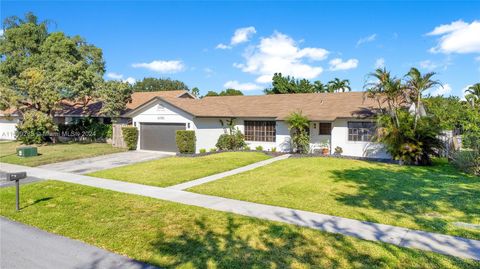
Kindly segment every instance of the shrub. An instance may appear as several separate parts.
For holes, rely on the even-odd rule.
[[[232,131],[231,134],[224,134],[220,135],[216,144],[216,147],[221,150],[238,150],[243,148],[247,145],[246,144],[244,140],[244,136],[238,129]]]
[[[414,116],[408,111],[401,109],[397,109],[395,118],[388,114],[381,115],[378,119],[379,127],[374,138],[377,142],[383,143],[386,147],[387,152],[395,159],[407,164],[424,165],[431,165],[431,160],[430,155],[434,154],[437,150],[443,147],[442,141],[438,139],[441,129],[436,119],[431,117],[417,117],[417,121]]]
[[[59,135],[69,137],[75,140],[82,140],[93,141],[102,140],[112,137],[112,125],[108,124],[100,123],[98,118],[87,117],[79,119],[77,123],[71,124],[59,124]]]
[[[340,156],[343,152],[343,151],[342,147],[338,146],[334,149],[334,154]]]
[[[243,148],[245,151],[249,151],[252,149],[248,146],[244,146]]]
[[[476,175],[480,176],[480,151],[474,150],[461,150],[463,151],[458,151],[453,154],[452,158],[452,162],[456,167],[462,171]]]
[[[272,151],[273,153],[277,151],[276,147],[272,147],[271,149],[271,153]]]
[[[50,134],[58,130],[52,119],[47,115],[43,113],[35,111],[29,111],[24,114],[23,121],[17,125],[17,139],[21,141],[24,144],[39,144],[48,141]]]
[[[180,153],[191,154],[195,153],[195,146],[196,142],[195,131],[189,130],[177,130],[176,133],[176,141],[177,147]]]
[[[212,148],[208,151],[211,152],[216,152],[217,150],[217,148]]]
[[[136,149],[137,145],[138,137],[138,130],[136,127],[132,126],[128,126],[126,127],[122,127],[122,131],[123,137],[128,149],[131,150],[132,150]]]
[[[106,137],[107,138],[111,139],[113,136],[113,126],[112,124],[108,124],[107,126]]]
[[[202,154],[207,152],[205,148],[204,150],[203,148],[199,150],[200,154],[201,152]]]
[[[258,146],[254,149],[257,151],[263,151],[263,147],[259,145],[260,146]]]

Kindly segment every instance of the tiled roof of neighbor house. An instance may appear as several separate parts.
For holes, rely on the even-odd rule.
[[[144,92],[134,92],[131,97],[132,101],[126,104],[126,110],[124,113],[135,109],[153,98],[158,97],[173,99],[178,98],[186,94],[189,94],[187,90],[175,90],[171,91],[166,91]],[[89,115],[99,116],[103,105],[101,101],[92,102],[88,104],[86,110],[83,109],[82,105],[77,104],[67,101],[62,101],[60,105],[62,107],[55,114],[59,116],[84,115],[90,114]],[[0,115],[15,115],[17,110],[13,108],[4,111],[0,111]],[[191,98],[191,95],[187,96]]]
[[[293,112],[301,112],[311,120],[333,120],[337,118],[366,117],[372,116],[376,104],[374,100],[364,97],[364,92],[348,92],[344,93],[326,93],[292,94],[264,95],[254,96],[235,96],[207,97],[200,99],[160,98],[171,104],[197,117],[251,117],[274,118],[280,120],[284,120]]]

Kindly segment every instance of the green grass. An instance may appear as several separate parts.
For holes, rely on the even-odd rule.
[[[290,158],[250,171],[194,187],[188,191],[292,208],[332,215],[429,231],[454,235],[476,239],[480,239],[480,230],[460,228],[451,223],[462,222],[480,224],[480,178],[461,173],[445,162],[438,161],[434,167],[412,167],[353,160],[328,158]]]
[[[165,268],[362,268],[478,268],[480,263],[422,251],[397,247],[392,245],[367,241],[274,222],[261,220],[143,197],[78,185],[53,181],[45,181],[22,186],[22,208],[20,212],[14,212],[14,188],[0,189],[0,214],[8,218],[38,227],[43,230],[80,240],[99,247]]]
[[[70,160],[91,157],[125,151],[125,149],[117,148],[113,147],[109,144],[105,143],[61,143],[55,144],[37,145],[39,155],[34,157],[20,157],[16,156],[16,148],[22,145],[17,142],[7,142],[5,143],[0,143],[0,162],[29,166],[36,166]]]
[[[255,152],[228,152],[198,157],[174,157],[139,163],[121,167],[99,171],[89,174],[91,176],[118,180],[163,187],[177,184],[230,170],[243,166],[270,158],[269,156],[263,153]]]

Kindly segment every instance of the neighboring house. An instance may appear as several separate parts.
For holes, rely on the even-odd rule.
[[[214,148],[219,136],[228,132],[227,121],[234,119],[235,125],[245,136],[246,143],[252,148],[262,146],[266,151],[274,148],[278,151],[287,152],[291,150],[291,139],[286,118],[293,112],[302,112],[310,121],[310,147],[316,149],[327,145],[333,155],[335,147],[341,147],[344,155],[352,156],[378,158],[390,158],[384,149],[383,145],[371,142],[375,126],[373,115],[375,104],[373,100],[364,98],[363,92],[350,92],[346,93],[281,94],[277,95],[206,97],[201,99],[187,99],[157,96],[142,105],[122,115],[132,119],[133,125],[139,129],[138,150],[152,150],[170,152],[176,152],[175,134],[176,130],[194,130],[196,135],[196,150]]]
[[[76,123],[79,119],[87,117],[93,117],[98,118],[101,122],[108,123],[112,122],[112,117],[100,113],[103,104],[99,101],[96,101],[89,104],[85,108],[78,104],[74,104],[70,102],[64,101],[60,104],[61,108],[55,113],[54,121],[58,124],[69,124]],[[181,90],[176,90],[174,91],[140,92],[133,93],[131,97],[132,101],[126,104],[126,110],[122,113],[125,113],[135,109],[155,97],[174,98],[184,98],[195,99],[196,97],[187,91]],[[5,111],[0,111],[0,140],[14,140],[15,138],[16,125],[21,121],[21,114],[15,109],[10,109]],[[131,119],[122,116],[113,118],[117,123],[131,123]]]

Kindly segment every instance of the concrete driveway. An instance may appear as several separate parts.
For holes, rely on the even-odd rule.
[[[0,268],[20,269],[27,268],[45,269],[58,268],[74,269],[85,268],[111,269],[115,268],[124,269],[157,269],[157,267],[136,261],[120,255],[74,240],[61,236],[53,234],[16,222],[0,217],[0,231],[1,235],[0,240]]]
[[[62,172],[67,172],[79,174],[84,174],[106,169],[127,165],[135,163],[168,157],[173,156],[168,154],[149,151],[128,151],[126,152],[117,153],[88,158],[74,160],[39,166],[41,168]]]

